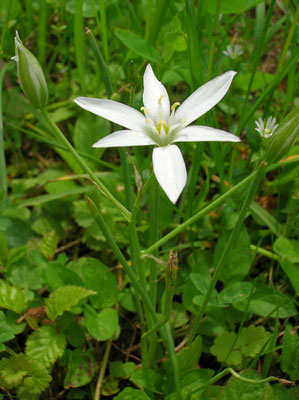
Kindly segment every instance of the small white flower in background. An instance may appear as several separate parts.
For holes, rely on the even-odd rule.
[[[275,126],[276,118],[271,116],[267,119],[266,124],[266,126],[264,122],[260,117],[255,123],[257,127],[255,129],[259,132],[262,137],[267,139],[268,138],[272,135],[278,126],[278,124],[276,125]]]
[[[180,149],[172,143],[178,142],[221,141],[239,142],[240,138],[227,132],[209,127],[196,125],[187,126],[215,106],[224,96],[228,90],[236,72],[229,71],[200,87],[181,104],[175,103],[170,107],[169,99],[166,89],[153,73],[152,67],[148,65],[144,74],[143,110],[144,114],[128,106],[111,100],[81,97],[74,100],[82,108],[127,128],[126,130],[117,131],[99,140],[92,146],[101,148],[152,145],[156,146],[153,151],[153,166],[155,175],[160,185],[172,202],[176,202],[186,183],[187,175],[185,164]]]
[[[223,55],[224,54],[229,57],[233,60],[237,59],[237,58],[243,54],[243,52],[242,47],[238,44],[234,45],[234,44],[230,45],[229,45],[225,48],[227,49],[223,51]]]

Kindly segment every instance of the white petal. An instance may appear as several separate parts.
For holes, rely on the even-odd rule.
[[[157,124],[161,120],[167,122],[170,114],[170,107],[169,98],[166,90],[162,83],[157,79],[154,73],[150,64],[146,68],[144,75],[144,82],[143,103],[146,110],[149,114],[150,118]]]
[[[183,102],[181,106],[177,110],[175,114],[175,118],[177,122],[184,120],[185,125],[188,125],[211,109],[213,107],[222,99],[227,92],[229,88],[233,78],[237,72],[234,71],[228,71],[222,75],[210,81],[199,88]]]
[[[128,106],[111,100],[92,98],[83,97],[79,97],[74,100],[76,104],[77,104],[84,109],[102,117],[129,129],[136,130],[141,130],[145,123],[145,118],[143,114],[135,109]]]
[[[157,144],[153,140],[144,133],[139,131],[127,130],[121,130],[113,133],[101,139],[91,146],[94,147],[101,148],[116,147],[139,146],[150,145]]]
[[[187,178],[187,174],[185,165],[180,149],[175,145],[170,145],[163,147],[158,147],[153,150],[153,162],[154,172],[156,176],[158,182],[169,198],[171,202],[175,203],[182,191],[186,183]]]
[[[210,127],[193,125],[195,126],[190,126],[183,129],[178,133],[173,142],[186,142],[215,141],[222,141],[239,142],[241,138],[225,131],[220,130]]]

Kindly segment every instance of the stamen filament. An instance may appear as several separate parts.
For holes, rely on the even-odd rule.
[[[175,102],[171,107],[171,111],[175,110],[176,107],[180,105],[180,103],[179,102]]]

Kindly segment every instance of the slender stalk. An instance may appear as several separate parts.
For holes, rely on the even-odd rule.
[[[204,216],[217,207],[227,199],[237,192],[242,188],[252,181],[256,174],[256,170],[254,172],[234,187],[209,204],[190,218],[173,230],[155,243],[147,249],[142,251],[141,254],[144,255],[149,254],[183,231],[189,226],[195,222],[199,219]]]
[[[264,379],[250,379],[242,376],[236,372],[231,368],[226,368],[218,374],[216,375],[206,382],[195,387],[190,390],[185,400],[189,400],[191,398],[191,394],[195,393],[215,383],[225,376],[225,375],[230,374],[232,375],[241,381],[252,384],[257,385],[264,384],[268,383],[272,381],[280,381],[280,379],[276,377],[272,376],[269,377]]]
[[[45,60],[46,38],[47,15],[47,2],[44,0],[40,0],[39,3],[39,7],[38,30],[37,40],[38,50],[38,58],[40,65],[44,65]]]
[[[156,179],[151,179],[150,190],[150,228],[149,239],[150,243],[154,243],[158,240],[159,234],[159,188]],[[149,285],[150,297],[152,302],[154,306],[156,306],[157,288],[157,264],[155,260],[150,260],[150,272]],[[156,251],[152,254],[157,255]]]
[[[169,1],[167,0],[160,0],[156,2],[156,8],[152,21],[149,37],[149,42],[154,46],[156,42],[162,25],[163,25],[163,19],[165,15],[168,4],[169,6]]]
[[[7,192],[7,186],[6,167],[5,152],[3,136],[3,127],[2,106],[2,91],[4,78],[5,74],[9,67],[9,64],[5,64],[1,71],[0,72],[0,199],[2,199],[6,196]]]
[[[121,264],[131,280],[133,286],[140,295],[147,309],[151,316],[153,323],[156,324],[159,322],[156,312],[146,290],[140,282],[132,268],[128,264],[126,260],[111,234],[99,210],[93,201],[88,197],[89,202],[88,204],[93,217],[103,233],[115,256]],[[177,400],[181,400],[179,372],[179,368],[176,356],[174,344],[169,324],[166,324],[166,326],[160,329],[160,333],[170,358],[172,365],[175,380]],[[133,220],[135,219],[134,212],[134,207],[133,210]],[[136,211],[137,207],[135,207]]]
[[[259,254],[264,256],[272,260],[274,260],[278,262],[281,261],[281,258],[277,255],[272,252],[260,247],[256,246],[252,244],[251,243],[250,248],[251,250],[255,251]]]
[[[75,53],[77,67],[78,69],[81,88],[84,96],[86,93],[85,83],[84,62],[84,58],[83,27],[83,0],[75,0],[74,28]]]
[[[191,344],[197,332],[201,319],[205,312],[212,293],[215,287],[218,280],[219,275],[221,271],[224,266],[228,256],[238,236],[247,212],[250,205],[253,199],[259,184],[263,177],[265,172],[266,167],[266,163],[262,162],[257,169],[253,179],[249,187],[247,195],[245,201],[244,201],[239,214],[238,219],[232,232],[231,233],[229,238],[217,264],[207,292],[205,295],[203,303],[200,310],[195,319],[191,329],[190,335],[187,342],[187,346]]]
[[[118,208],[125,218],[129,221],[131,214],[112,194],[106,187],[99,179],[86,163],[79,155],[54,122],[49,114],[46,109],[41,109],[40,111],[51,128],[54,134],[58,137],[84,170],[90,177],[91,179],[111,202]]]
[[[12,6],[13,0],[7,0],[6,3],[6,8],[4,14],[4,20],[3,25],[1,38],[0,43],[0,56],[2,55],[3,51],[3,47],[6,34],[6,33],[8,29],[8,23],[9,23]]]
[[[8,125],[19,131],[24,133],[30,137],[34,138],[36,141],[44,143],[49,145],[55,148],[62,149],[62,150],[69,151],[66,147],[61,144],[56,142],[51,139],[48,139],[45,132],[35,126],[28,123],[27,124],[30,128],[34,129],[38,134],[10,123],[6,123]],[[111,164],[96,157],[94,157],[88,154],[78,150],[78,154],[84,158],[94,162],[103,167],[116,171],[120,170],[119,169],[118,167]]]
[[[145,39],[148,40],[149,38],[151,25],[152,15],[152,0],[148,0],[147,10],[146,17],[146,24],[145,35]]]
[[[99,47],[91,30],[87,28],[86,33],[88,38],[95,57],[102,75],[106,91],[107,97],[111,98],[113,91],[108,69],[106,64]]]
[[[207,81],[209,81],[211,76],[212,67],[213,65],[214,53],[216,37],[216,33],[218,26],[219,20],[219,16],[221,4],[221,0],[217,0],[216,5],[216,9],[214,17],[214,21],[212,30],[211,35],[209,49],[208,61],[207,74]]]
[[[108,36],[107,23],[106,18],[105,1],[103,0],[99,0],[100,11],[100,15],[102,27],[102,32],[101,30],[102,35],[102,39],[104,55],[105,61],[108,62],[109,58]]]
[[[286,40],[282,51],[280,57],[276,72],[276,74],[280,71],[284,63],[286,56],[288,50],[291,43],[291,41],[295,32],[295,31],[299,17],[299,8],[298,6],[294,17]]]
[[[101,388],[105,373],[107,366],[108,361],[111,348],[112,342],[110,339],[109,341],[107,341],[103,359],[102,361],[100,370],[96,387],[96,390],[94,396],[94,400],[100,400],[101,392]]]

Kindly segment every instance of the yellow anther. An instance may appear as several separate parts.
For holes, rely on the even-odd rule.
[[[160,120],[157,125],[157,129],[159,133],[161,133],[161,129],[162,125],[164,126],[164,130],[167,135],[169,129],[167,125],[165,124],[167,124],[166,121]]]
[[[167,96],[164,94],[163,94],[159,97],[158,102],[158,104],[161,105],[162,98]]]
[[[144,112],[145,116],[148,116],[149,113],[147,109],[143,106],[139,109]]]
[[[173,111],[176,107],[180,105],[180,103],[179,102],[175,102],[171,107],[171,111]]]

